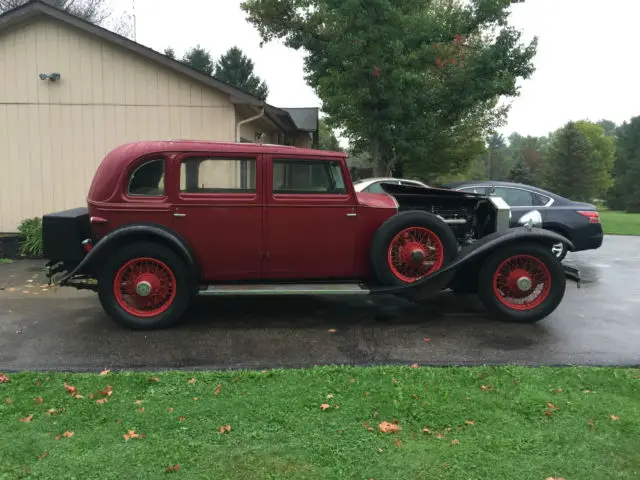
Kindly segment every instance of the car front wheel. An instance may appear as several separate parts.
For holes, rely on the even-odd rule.
[[[566,287],[566,279],[564,269],[560,261],[547,247],[536,244],[511,245],[495,253],[484,262],[479,273],[478,294],[486,309],[502,320],[513,322],[530,323],[536,322],[548,316],[558,307],[564,295]]]
[[[98,279],[98,292],[101,303],[107,314],[120,325],[136,329],[151,329],[167,327],[177,322],[189,306],[190,300],[188,271],[186,265],[176,253],[163,245],[147,242],[141,242],[128,245],[116,251],[107,258]]]

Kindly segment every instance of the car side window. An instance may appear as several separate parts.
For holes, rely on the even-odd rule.
[[[473,187],[465,187],[458,190],[468,193],[483,194],[487,194],[488,192],[488,187],[484,187],[477,186]]]
[[[532,204],[535,206],[543,206],[547,204],[550,200],[550,198],[540,194],[534,193],[536,192],[531,192],[532,198]]]
[[[273,161],[273,193],[280,194],[346,194],[346,188],[340,162],[335,161],[313,160],[308,161],[302,160],[288,160],[278,159]]]
[[[517,188],[512,188],[496,187],[494,195],[497,196],[502,197],[508,205],[516,207],[523,206],[535,206],[533,199],[532,192]]]
[[[128,185],[128,195],[137,196],[164,196],[165,192],[165,179],[164,158],[148,160],[137,167],[131,175]]]
[[[197,194],[218,193],[252,193],[256,191],[256,160],[244,158],[208,157],[193,157],[182,160],[180,171],[180,192]]]

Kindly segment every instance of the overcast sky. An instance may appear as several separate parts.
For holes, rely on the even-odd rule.
[[[523,32],[524,40],[539,36],[538,52],[534,60],[536,71],[530,79],[522,82],[520,97],[513,100],[507,126],[501,130],[507,135],[514,131],[524,135],[545,135],[571,119],[610,119],[618,123],[640,114],[640,69],[637,65],[637,54],[640,43],[634,30],[640,17],[640,0],[526,0],[524,4],[513,5],[511,23]],[[130,9],[134,1],[137,20],[137,41],[160,52],[170,45],[180,57],[186,49],[199,43],[216,57],[235,44],[254,60],[257,74],[267,81],[270,91],[268,102],[278,107],[298,107],[321,106],[319,99],[303,79],[303,52],[292,51],[279,43],[270,43],[261,48],[259,35],[247,21],[240,7],[241,0],[181,0],[177,2],[153,0],[111,0],[115,10]]]

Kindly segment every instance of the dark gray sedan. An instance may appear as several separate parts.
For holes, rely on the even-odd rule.
[[[508,203],[512,210],[511,226],[515,227],[522,216],[533,210],[539,211],[542,217],[542,228],[557,232],[571,241],[575,247],[574,251],[580,251],[600,248],[603,241],[603,231],[596,205],[573,201],[548,191],[533,186],[509,182],[483,181],[470,181],[449,183],[441,187],[472,193],[489,194],[501,197]],[[561,260],[568,254],[564,244],[560,243],[553,246],[553,251]]]

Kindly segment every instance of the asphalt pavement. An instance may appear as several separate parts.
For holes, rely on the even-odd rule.
[[[378,364],[463,365],[492,364],[553,365],[640,365],[640,287],[636,279],[640,270],[640,237],[607,236],[600,250],[570,254],[564,262],[579,267],[584,280],[581,290],[569,281],[565,298],[556,312],[536,325],[505,324],[488,317],[475,297],[460,297],[446,292],[427,304],[416,305],[391,297],[227,297],[199,299],[181,324],[168,330],[141,332],[120,328],[104,314],[95,293],[66,288],[49,288],[42,286],[42,262],[24,260],[0,266],[0,371],[23,370],[81,370],[122,369],[153,370],[174,368],[203,369],[302,367],[331,364],[367,365]]]

